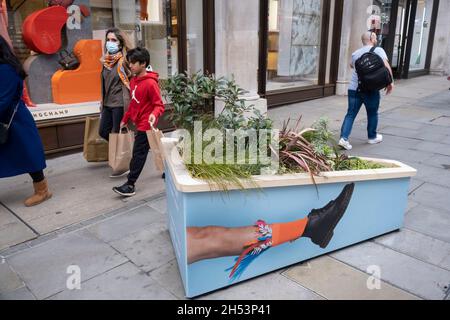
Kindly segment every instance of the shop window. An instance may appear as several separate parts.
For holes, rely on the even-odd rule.
[[[15,52],[19,59],[23,62],[30,56],[30,51],[25,44],[22,38],[22,25],[27,16],[28,16],[34,12],[42,9],[47,7],[47,1],[28,1],[13,0],[7,1],[8,15],[9,21],[8,30]]]
[[[154,71],[159,73],[161,79],[166,79],[178,71],[178,47],[177,0],[113,0],[114,18],[115,26],[119,27],[128,34],[130,39],[134,40],[133,47],[139,45],[148,49],[150,53],[150,63]]]
[[[112,4],[110,0],[97,0],[93,1],[90,1],[91,8],[92,14],[92,27],[94,33],[97,30],[106,30],[112,26],[113,26]]]
[[[267,68],[267,79],[266,90],[271,91],[281,89],[314,85],[318,85],[319,63],[321,51],[320,42],[321,44],[323,1],[313,0],[269,0],[269,22]]]
[[[419,0],[417,4],[413,35],[409,70],[421,70],[425,69],[425,64],[427,56],[427,52],[430,30],[433,2],[432,0]]]
[[[161,79],[166,79],[178,71],[178,61],[177,57],[178,47],[176,16],[177,15],[176,6],[176,1],[156,0],[150,0],[146,1],[140,1],[141,6],[141,10],[147,9],[146,13],[141,11],[140,15],[142,35],[142,45],[149,50],[151,58],[151,65],[154,71],[159,73]]]
[[[203,21],[202,17],[203,7],[202,0],[190,0],[186,2],[187,46],[187,69],[188,75],[203,70],[203,42]]]
[[[368,30],[376,33],[378,37],[378,42],[379,46],[384,47],[385,43],[388,39],[389,35],[390,18],[392,6],[392,0],[373,0],[373,5],[369,6],[367,10],[367,13],[369,16],[367,23]]]

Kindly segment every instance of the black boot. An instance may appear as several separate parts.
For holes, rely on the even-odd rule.
[[[309,237],[312,241],[314,243],[318,245],[322,248],[326,248],[332,238],[334,229],[344,214],[350,201],[354,188],[354,182],[345,186],[343,190],[337,198],[331,201],[324,207],[320,209],[313,209],[308,216],[308,222],[302,237]]]

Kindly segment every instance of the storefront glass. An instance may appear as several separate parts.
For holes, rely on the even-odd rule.
[[[392,66],[395,70],[398,68],[402,51],[402,43],[404,34],[404,30],[406,15],[406,0],[400,0],[399,2],[397,14],[396,25],[395,37],[394,41],[392,61]]]
[[[22,37],[22,25],[27,16],[38,10],[42,9],[46,7],[47,1],[26,1],[12,0],[7,2],[9,23],[8,27],[8,31],[13,44],[14,50],[19,59],[23,62],[30,56],[30,51],[23,42]]]
[[[384,47],[389,35],[390,18],[392,6],[392,0],[373,0],[373,5],[368,10],[371,15],[370,16],[368,22],[368,29],[376,33],[378,37],[378,41],[380,46]]]
[[[190,0],[186,2],[186,6],[187,50],[187,69],[188,75],[203,70],[203,24],[202,13],[203,9],[202,0]]]
[[[412,41],[411,55],[410,62],[410,66],[409,70],[420,70],[425,69],[425,66],[428,44],[430,29],[433,4],[433,0],[418,0],[417,6],[414,27],[414,33]]]
[[[318,84],[319,61],[321,49],[320,45],[321,39],[321,34],[323,1],[311,0],[269,0],[268,64],[267,71],[267,81],[266,90],[270,91],[295,87],[300,87],[314,85]]]
[[[160,0],[148,0],[147,3],[148,8],[147,11],[148,18],[142,19],[145,14],[141,14],[141,19],[140,19],[142,35],[142,45],[149,50],[151,58],[151,65],[154,71],[159,73],[161,79],[166,79],[178,71],[177,65],[178,63],[177,55],[178,51],[177,30],[176,1]]]

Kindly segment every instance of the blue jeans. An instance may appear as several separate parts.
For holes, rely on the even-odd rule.
[[[366,109],[368,121],[367,130],[369,139],[375,139],[377,135],[378,115],[378,111],[380,103],[380,95],[379,91],[374,91],[366,93],[358,92],[354,90],[348,90],[348,110],[343,123],[341,130],[341,138],[348,140],[351,133],[354,121],[363,103],[364,103]]]

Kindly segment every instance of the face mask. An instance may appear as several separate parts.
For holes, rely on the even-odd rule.
[[[108,53],[113,54],[117,53],[119,51],[119,47],[118,43],[109,41],[108,40],[106,44],[106,48],[108,52]]]

